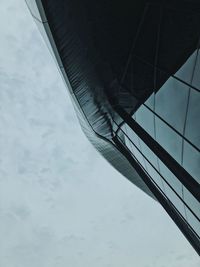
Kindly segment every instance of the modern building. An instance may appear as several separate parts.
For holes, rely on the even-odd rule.
[[[126,0],[122,1],[106,0],[27,0],[27,4],[52,54],[69,91],[82,128],[90,141],[109,162],[134,184],[161,204],[180,229],[196,251],[200,254],[200,102],[200,2],[196,0],[149,0]]]

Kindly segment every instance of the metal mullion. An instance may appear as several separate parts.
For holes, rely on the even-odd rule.
[[[144,106],[150,111],[163,122],[170,128],[174,131],[182,138],[187,142],[195,149],[199,152],[200,152],[200,149],[195,145],[188,139],[177,130],[164,119],[157,113],[153,110],[147,105],[144,103],[140,104]],[[126,88],[126,89],[131,95],[137,99],[138,99],[131,91]],[[122,126],[124,122],[120,123],[119,127],[121,127]]]
[[[193,229],[186,221],[180,213],[172,203],[157,187],[153,181],[149,177],[141,166],[130,154],[124,146],[117,138],[116,135],[113,139],[113,140],[118,148],[121,152],[127,159],[140,176],[141,178],[160,203],[172,219],[182,232],[199,255],[200,255],[200,239]]]
[[[135,34],[133,42],[129,52],[125,67],[125,68],[123,72],[122,76],[120,80],[120,83],[123,83],[124,80],[128,70],[128,68],[132,58],[132,54],[136,44],[138,36],[139,36],[141,28],[142,28],[143,23],[145,19],[146,14],[149,7],[149,3],[147,3],[144,8],[144,10],[140,21],[139,24],[136,34]]]
[[[196,146],[188,139],[177,130],[172,126],[164,119],[157,113],[154,111],[144,103],[145,104],[141,104],[144,106],[149,110],[157,117],[163,122],[170,128],[174,131],[182,138],[187,142],[195,149],[199,152],[200,152],[200,149]]]
[[[172,77],[182,83],[194,90],[200,93],[200,89],[199,89],[183,80],[174,75],[169,73],[168,71],[164,70],[159,67],[155,67],[159,70],[165,74],[169,75],[169,77]],[[155,66],[153,64],[148,62],[135,54],[134,54],[131,56],[136,58],[147,65],[150,65],[153,69]]]
[[[143,157],[151,166],[159,175],[162,178],[161,180],[162,182],[162,179],[166,182],[166,183],[176,195],[181,201],[190,211],[196,219],[200,222],[200,219],[195,213],[188,205],[184,200],[185,199],[182,199],[176,191],[165,178],[156,168],[143,153],[135,144],[125,132],[121,129],[121,130],[128,139],[138,151]],[[134,157],[136,158],[136,157],[128,147],[126,146],[127,148]],[[124,145],[125,145],[120,137],[121,136],[116,135],[121,141]],[[148,175],[150,176],[149,173]],[[155,183],[157,184],[156,181]],[[158,185],[157,186],[160,188]],[[163,192],[165,193],[164,190]]]
[[[178,179],[192,194],[200,203],[200,186],[198,182],[176,161],[164,148],[145,131],[136,121],[134,121],[132,117],[120,106],[113,103],[114,104],[113,106],[118,115],[126,122],[129,126],[141,139],[159,158],[167,167]]]

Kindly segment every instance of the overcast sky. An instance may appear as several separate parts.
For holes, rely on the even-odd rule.
[[[0,267],[134,267],[199,267],[200,261],[198,256],[159,204],[152,200],[124,178],[114,169],[98,154],[85,137],[81,130],[66,90],[53,61],[23,0],[0,0]]]

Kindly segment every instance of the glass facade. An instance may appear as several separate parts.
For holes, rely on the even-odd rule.
[[[200,105],[200,83],[197,81],[200,76],[199,61],[200,63],[200,53],[197,49],[187,60],[183,66],[172,76],[165,82],[161,88],[153,93],[139,108],[131,118],[140,125],[146,132],[149,135],[182,167],[190,174],[192,181],[193,179],[200,185],[200,127],[199,123]],[[175,176],[173,172],[166,165],[152,150],[131,128],[125,121],[118,129],[117,134],[119,140],[129,151],[134,158],[154,183],[157,188],[170,202],[175,208],[180,217],[185,221],[199,239],[200,239],[200,205],[199,201],[188,188],[186,188],[179,178]]]

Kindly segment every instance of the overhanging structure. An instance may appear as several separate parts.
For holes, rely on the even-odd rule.
[[[199,48],[200,2],[195,0],[175,1],[149,1],[143,0],[131,1],[83,0],[27,0],[28,6],[48,46],[63,77],[70,94],[83,130],[88,138],[106,159],[127,178],[146,193],[159,201],[198,253],[200,254],[200,124],[199,118],[200,110],[200,61]]]

